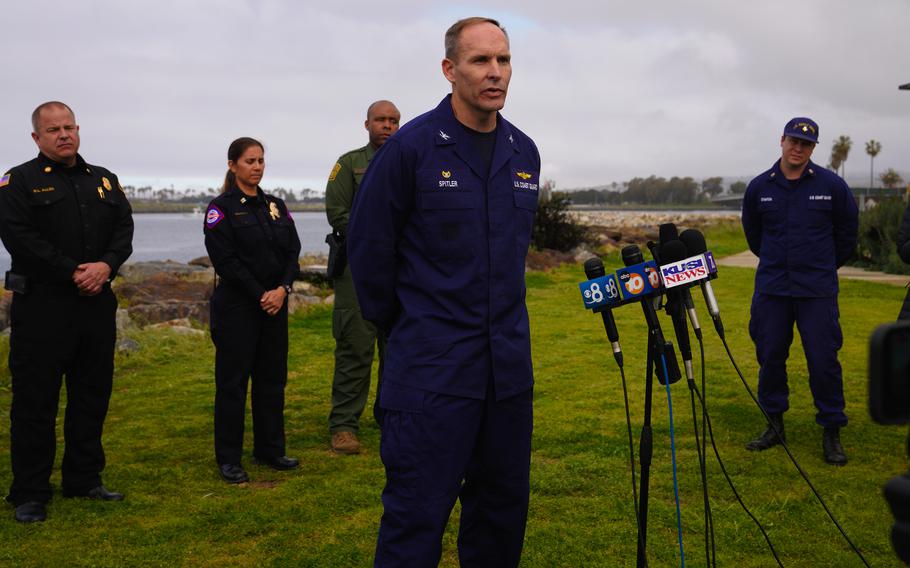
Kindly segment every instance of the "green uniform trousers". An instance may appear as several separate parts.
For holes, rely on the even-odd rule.
[[[362,318],[349,271],[347,267],[341,277],[335,280],[335,305],[333,313],[333,335],[336,342],[335,357],[335,366],[332,389],[332,407],[329,417],[329,429],[332,434],[343,431],[358,432],[359,420],[364,410],[369,393],[372,365],[376,345],[378,341],[380,362],[379,373],[381,378],[384,340],[373,325]]]

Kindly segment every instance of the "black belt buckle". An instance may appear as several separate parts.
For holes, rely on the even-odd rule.
[[[14,273],[10,271],[6,271],[5,276],[5,289],[20,294],[27,294],[29,290],[29,280],[27,276]]]

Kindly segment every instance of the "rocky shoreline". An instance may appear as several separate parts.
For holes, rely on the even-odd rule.
[[[184,263],[169,260],[128,263],[122,266],[113,286],[122,307],[118,310],[117,319],[121,348],[132,349],[129,331],[137,329],[166,327],[183,334],[204,334],[209,321],[209,300],[215,285],[214,272],[207,256]],[[607,251],[633,243],[640,243],[658,239],[658,225],[672,222],[683,228],[701,228],[715,223],[739,221],[739,213],[725,212],[705,214],[681,212],[613,211],[575,211],[570,214],[581,224],[587,226],[595,248]],[[326,257],[322,255],[301,257],[301,273],[288,300],[290,314],[311,305],[334,303],[331,281],[326,276]],[[581,262],[595,254],[587,246],[569,252],[545,251],[529,251],[526,267],[531,270],[545,270],[567,262]],[[8,333],[9,306],[13,293],[6,291],[0,298],[0,329]]]
[[[666,223],[675,223],[680,230],[691,228],[702,230],[707,226],[726,223],[739,223],[740,213],[732,211],[701,212],[695,211],[630,211],[622,210],[576,211],[568,213],[574,220],[587,228],[590,242],[568,252],[548,250],[539,251],[533,250],[529,251],[526,265],[529,270],[545,270],[553,268],[563,263],[580,263],[595,255],[594,250],[604,253],[612,252],[630,244],[642,245],[648,241],[657,241],[659,237],[659,225]]]
[[[615,248],[630,244],[658,240],[659,225],[667,223],[675,223],[680,230],[691,228],[702,230],[707,226],[722,223],[738,223],[741,217],[739,211],[720,211],[707,213],[682,211],[673,212],[627,211],[619,210],[615,211],[574,211],[570,213],[576,222],[587,227],[594,242],[608,249]]]
[[[129,263],[122,266],[112,286],[121,304],[117,314],[118,350],[137,350],[138,344],[130,338],[130,331],[143,328],[169,328],[178,333],[203,336],[209,321],[209,301],[215,285],[215,274],[208,257],[200,257],[185,264],[171,260]],[[325,257],[302,257],[301,272],[288,299],[289,313],[294,313],[309,305],[334,303],[334,297],[330,282],[326,275]],[[0,327],[5,335],[9,333],[9,308],[13,293],[5,290],[0,300]]]

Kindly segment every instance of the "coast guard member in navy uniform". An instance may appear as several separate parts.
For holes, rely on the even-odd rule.
[[[823,456],[829,464],[842,465],[848,461],[839,439],[839,429],[847,424],[840,363],[836,357],[842,341],[837,300],[838,286],[837,271],[853,254],[857,242],[858,210],[852,194],[846,183],[834,173],[811,162],[810,158],[818,139],[818,125],[809,118],[794,118],[787,123],[781,138],[782,157],[771,168],[751,181],[744,197],[742,221],[749,247],[759,258],[751,311],[750,334],[755,343],[759,366],[759,401],[771,419],[768,429],[745,446],[751,450],[766,450],[784,439],[783,413],[789,408],[786,362],[793,337],[794,321],[799,330],[809,370],[809,384],[817,410],[816,422],[824,428]]]
[[[87,164],[78,152],[80,145],[79,127],[72,110],[63,102],[51,101],[38,106],[32,114],[33,136],[40,152],[36,158],[10,170],[0,178],[0,236],[11,257],[11,268],[6,277],[6,288],[13,291],[9,361],[13,395],[10,413],[11,461],[14,476],[7,500],[16,507],[15,518],[21,522],[44,522],[52,490],[49,480],[54,462],[56,443],[55,424],[62,380],[65,374],[67,400],[63,430],[65,447],[62,465],[62,495],[120,502],[124,494],[107,490],[100,479],[106,460],[101,439],[113,383],[117,300],[109,285],[132,251],[133,223],[130,205],[115,175],[103,167]]]
[[[404,125],[376,154],[356,197],[348,231],[349,261],[364,318],[390,333],[380,398],[382,425],[381,453],[387,480],[382,497],[384,507],[375,557],[375,566],[436,567],[441,556],[441,538],[456,497],[462,506],[458,545],[461,565],[507,567],[519,564],[527,516],[532,419],[532,373],[528,316],[525,304],[524,268],[538,196],[540,158],[534,142],[496,112],[504,106],[511,73],[509,43],[506,33],[494,19],[470,18],[455,23],[446,33],[442,70],[453,90],[436,108]]]

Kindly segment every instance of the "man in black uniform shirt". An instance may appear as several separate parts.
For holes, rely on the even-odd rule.
[[[42,104],[32,113],[33,137],[40,151],[38,157],[8,171],[0,179],[0,237],[12,258],[11,269],[6,276],[6,288],[14,292],[10,313],[11,329],[9,365],[12,376],[11,437],[12,486],[6,499],[16,508],[15,517],[20,522],[44,521],[52,490],[49,480],[55,456],[55,424],[62,377],[66,375],[67,401],[64,425],[65,450],[62,465],[62,489],[64,497],[82,497],[110,501],[122,500],[124,495],[108,491],[102,484],[100,474],[106,462],[100,438],[112,388],[117,302],[109,283],[132,251],[133,224],[131,209],[116,176],[104,168],[87,164],[79,154],[79,127],[69,106],[55,101]]]

